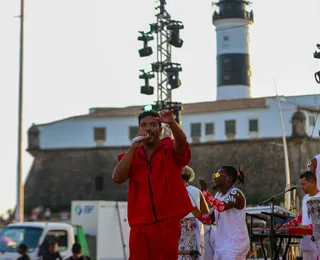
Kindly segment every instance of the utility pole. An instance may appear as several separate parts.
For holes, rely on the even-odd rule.
[[[140,70],[141,72],[139,78],[145,80],[145,85],[141,86],[141,94],[152,95],[154,94],[154,87],[150,86],[149,80],[156,77],[157,81],[157,101],[152,105],[148,105],[144,107],[144,110],[148,109],[158,111],[165,109],[174,109],[176,121],[181,125],[181,113],[182,107],[181,102],[172,102],[172,90],[179,88],[181,86],[181,82],[179,78],[179,74],[182,70],[181,64],[172,62],[171,55],[172,51],[172,47],[181,48],[183,44],[183,41],[180,37],[180,30],[185,28],[181,21],[172,20],[170,15],[165,8],[166,2],[165,0],[160,0],[159,6],[155,7],[158,12],[156,15],[156,22],[150,25],[150,32],[145,32],[141,31],[138,40],[143,42],[143,48],[139,50],[140,57],[145,57],[153,54],[153,49],[147,44],[154,39],[153,33],[156,35],[157,45],[157,61],[151,64],[151,71],[147,72]]]
[[[19,89],[18,112],[18,143],[17,166],[17,196],[16,217],[18,222],[24,222],[24,190],[22,178],[22,144],[23,110],[23,62],[24,52],[23,54],[24,46],[24,0],[21,0],[20,9],[21,7],[20,14],[20,49],[19,72]]]

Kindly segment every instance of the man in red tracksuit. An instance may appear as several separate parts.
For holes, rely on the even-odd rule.
[[[188,164],[191,158],[191,151],[184,132],[174,119],[173,110],[168,111],[162,111],[159,113],[151,111],[141,113],[138,118],[139,126],[139,132],[137,136],[145,139],[138,141],[134,140],[126,154],[119,155],[119,161],[114,169],[112,178],[115,183],[123,183],[129,178],[128,203],[128,219],[130,227],[130,238],[129,243],[130,255],[129,260],[176,260],[178,257],[178,244],[181,232],[180,225],[180,219],[193,210],[193,207],[180,175],[182,168]],[[168,138],[160,139],[162,128],[160,123],[166,123],[171,129],[174,139]]]

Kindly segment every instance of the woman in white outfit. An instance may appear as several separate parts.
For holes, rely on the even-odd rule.
[[[187,215],[181,221],[181,235],[179,243],[179,260],[189,260],[193,259],[202,260],[204,253],[204,229],[203,225],[196,217],[192,212]],[[197,188],[189,184],[194,180],[195,174],[193,169],[187,166],[182,169],[181,176],[185,183],[190,199],[192,203],[195,208],[195,212],[200,212],[200,214],[208,214],[209,212],[208,206],[201,191]],[[198,255],[197,257],[194,255]]]
[[[245,260],[250,248],[250,241],[246,221],[246,200],[244,194],[237,188],[234,185],[236,181],[244,183],[245,178],[243,172],[231,166],[223,166],[217,172],[213,174],[212,179],[213,188],[219,190],[214,197],[207,190],[207,183],[203,180],[198,180],[203,194],[208,202],[214,209],[215,214],[214,214],[216,225],[215,250],[214,260]]]

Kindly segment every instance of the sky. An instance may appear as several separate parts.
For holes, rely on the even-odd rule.
[[[88,113],[89,107],[123,106],[152,103],[157,97],[140,95],[140,87],[144,82],[138,78],[140,69],[150,70],[150,63],[156,60],[156,55],[140,59],[138,52],[142,45],[137,39],[139,30],[148,31],[150,23],[155,22],[155,1],[147,0],[132,1],[90,0],[25,0],[24,62],[23,145],[23,175],[25,180],[34,159],[25,151],[27,147],[27,131],[32,123],[44,123],[75,115]],[[298,95],[320,93],[320,86],[314,79],[314,72],[319,71],[319,62],[312,57],[317,45],[320,41],[320,17],[317,12],[320,8],[320,0],[309,0],[302,5],[299,0],[254,0],[253,6],[255,21],[251,28],[251,44],[250,48],[252,79],[252,97],[275,95],[273,79],[276,80],[279,95]],[[173,61],[181,63],[183,70],[180,76],[182,83],[181,87],[173,92],[173,100],[183,102],[214,101],[216,97],[216,53],[215,30],[212,24],[212,5],[210,0],[167,0],[167,9],[173,19],[182,21],[184,25],[181,36],[185,43],[181,49],[173,49]],[[0,30],[1,34],[0,49],[0,114],[2,119],[0,139],[2,146],[0,153],[1,170],[0,195],[0,213],[14,207],[16,199],[18,109],[19,47],[19,24],[20,0],[0,0]],[[155,80],[150,84],[156,86]]]

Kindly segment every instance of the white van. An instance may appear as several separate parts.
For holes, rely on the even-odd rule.
[[[63,259],[69,258],[72,254],[71,248],[75,241],[74,233],[74,229],[72,225],[64,223],[46,222],[24,222],[22,223],[18,223],[10,224],[3,229],[0,234],[0,260],[16,260],[20,256],[17,250],[20,244],[23,243],[28,246],[28,254],[32,260],[41,260],[49,241],[54,240],[58,242],[58,250]]]

